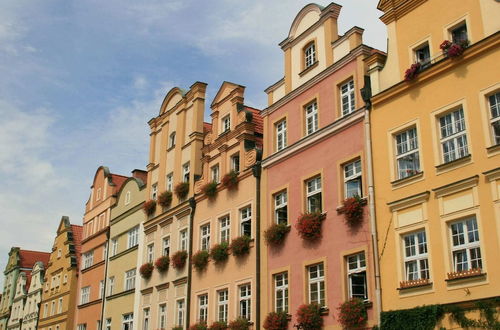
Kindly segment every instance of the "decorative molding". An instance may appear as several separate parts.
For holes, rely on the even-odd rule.
[[[132,289],[120,292],[121,293],[112,294],[114,295],[108,296],[106,298],[106,300],[110,300],[124,296],[135,293],[135,289],[136,288]]]
[[[172,281],[172,283],[174,286],[178,286],[184,284],[188,283],[187,282],[187,277],[185,277]]]
[[[109,258],[110,261],[114,260],[133,251],[138,249],[138,245],[136,245],[132,247],[125,250],[110,257]]]
[[[448,195],[477,186],[479,179],[479,175],[476,175],[471,177],[454,182],[437,188],[432,189],[434,192],[436,197],[439,198],[443,196]]]
[[[500,167],[498,167],[496,168],[482,173],[489,182],[490,180],[490,182],[495,180],[500,179]]]
[[[389,202],[387,204],[392,212],[396,211],[412,206],[416,205],[421,204],[428,201],[430,195],[430,191],[426,191],[421,193],[406,197],[395,201]]]

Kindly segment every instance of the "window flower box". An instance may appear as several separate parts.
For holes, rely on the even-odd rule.
[[[158,202],[161,206],[166,208],[170,207],[172,200],[172,192],[170,191],[163,191],[158,197]]]
[[[189,327],[189,330],[208,330],[208,327],[206,323],[201,321],[199,322],[194,324]]]
[[[301,238],[307,241],[312,242],[316,241],[321,238],[322,234],[321,233],[321,225],[326,216],[327,215],[323,213],[316,212],[312,213],[305,213],[300,215],[295,226]]]
[[[339,313],[337,318],[340,324],[346,329],[360,329],[364,327],[368,319],[366,308],[364,301],[358,298],[354,298],[342,303],[341,303],[337,309]]]
[[[231,190],[237,187],[238,183],[238,173],[235,171],[233,170],[226,174],[225,174],[221,180],[222,185],[228,189]]]
[[[235,320],[231,321],[228,326],[228,329],[233,330],[249,330],[251,325],[249,321],[247,319],[240,317]]]
[[[192,256],[192,260],[191,261],[194,267],[200,272],[204,270],[207,267],[209,259],[209,255],[208,251],[202,250],[197,252]]]
[[[470,41],[466,40],[462,41],[458,43],[455,43],[448,40],[444,40],[440,45],[440,49],[442,50],[444,56],[451,58],[456,58],[462,55],[464,51],[468,46]]]
[[[229,245],[227,242],[223,242],[219,244],[215,244],[210,250],[210,256],[213,261],[217,264],[223,263],[224,262],[228,259],[229,253]]]
[[[464,270],[465,271],[451,272],[447,273],[448,279],[448,280],[452,280],[471,277],[482,275],[482,270],[479,268],[472,268],[474,269]]]
[[[215,321],[210,325],[209,330],[226,330],[227,328],[227,323],[225,322],[219,321]]]
[[[152,263],[144,263],[139,269],[140,276],[146,279],[149,279],[151,276],[154,269],[154,267]]]
[[[154,200],[149,200],[143,204],[143,209],[144,213],[148,216],[150,216],[154,214],[156,209],[156,201]]]
[[[364,215],[364,209],[363,207],[367,202],[358,195],[351,197],[347,198],[343,201],[343,205],[338,211],[338,213],[343,214],[345,222],[349,227],[356,227],[362,223]]]
[[[293,325],[299,329],[305,329],[309,330],[316,329],[322,329],[323,323],[323,319],[321,315],[321,306],[316,303],[310,304],[304,304],[299,307],[296,313],[297,323],[299,324]]]
[[[188,195],[189,191],[189,182],[180,182],[174,187],[174,191],[176,195],[179,199],[183,199]]]
[[[202,186],[201,190],[207,197],[211,198],[215,198],[217,194],[217,186],[218,186],[217,182],[213,181]]]
[[[181,251],[177,251],[171,258],[171,262],[173,267],[177,269],[182,269],[185,265],[187,258],[187,251],[183,250]]]
[[[428,279],[416,279],[418,280],[414,280],[404,281],[400,282],[400,288],[402,289],[418,287],[423,286],[430,284],[430,280]]]
[[[289,315],[285,312],[270,312],[266,317],[264,321],[263,327],[267,330],[279,330],[288,329]]]
[[[240,257],[244,256],[250,252],[250,245],[251,239],[248,235],[243,235],[232,240],[230,247],[232,254],[236,256],[236,257]]]
[[[417,62],[417,63],[412,64],[405,72],[404,79],[406,81],[410,81],[414,79],[418,76],[419,73],[421,68],[421,64]]]
[[[164,272],[168,270],[170,262],[170,260],[169,256],[162,256],[158,258],[157,258],[155,262],[155,266],[159,272],[163,273]]]
[[[290,227],[286,224],[276,224],[276,223],[272,225],[264,232],[264,236],[266,241],[268,245],[277,246],[281,245],[284,241],[288,232],[290,231]]]

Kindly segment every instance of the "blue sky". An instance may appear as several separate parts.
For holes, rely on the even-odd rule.
[[[0,163],[0,223],[0,269],[4,269],[10,247],[50,251],[61,215],[69,215],[72,223],[81,224],[84,208],[95,171],[101,165],[107,165],[113,173],[128,175],[133,168],[145,169],[149,146],[147,121],[158,114],[161,101],[171,87],[187,88],[197,81],[208,82],[207,106],[224,80],[247,86],[245,104],[261,108],[265,107],[266,96],[263,90],[283,76],[283,58],[278,43],[285,39],[295,15],[309,1],[293,0],[213,0],[209,1],[179,0],[152,0],[148,1],[126,0],[17,0],[0,2]],[[380,13],[376,8],[376,0],[338,0],[343,7],[339,20],[339,30],[341,34],[356,24],[365,29],[364,40],[366,44],[386,51],[386,28],[378,19]],[[317,1],[326,6],[328,1]]]

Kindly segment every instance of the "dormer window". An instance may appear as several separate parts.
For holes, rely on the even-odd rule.
[[[96,200],[100,200],[101,196],[101,188],[98,188],[97,191],[96,196]]]
[[[309,68],[311,66],[316,62],[316,57],[315,44],[316,43],[312,42],[305,47],[304,51],[305,65],[305,69]]]
[[[168,148],[171,148],[175,146],[175,144],[176,132],[172,132],[169,137],[169,141]]]
[[[414,50],[415,57],[415,61],[419,63],[422,66],[428,65],[430,62],[430,51],[428,43],[426,41],[426,43],[420,46]]]
[[[231,123],[230,120],[230,115],[228,115],[222,118],[222,133],[224,133],[230,130]]]
[[[459,44],[466,43],[468,40],[467,27],[465,23],[465,21],[454,28],[453,27],[450,31],[453,44],[454,43]]]

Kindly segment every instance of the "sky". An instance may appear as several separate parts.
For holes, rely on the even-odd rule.
[[[148,120],[158,115],[161,102],[168,91],[175,86],[187,89],[196,81],[207,82],[207,108],[223,81],[229,81],[246,86],[245,104],[263,109],[267,99],[264,89],[283,77],[283,53],[278,44],[287,37],[293,19],[308,2],[300,0],[212,0],[208,1],[178,0],[18,0],[0,2],[0,151],[0,269],[4,270],[11,246],[33,250],[50,251],[61,216],[68,215],[72,224],[81,224],[85,205],[95,172],[100,165],[108,166],[113,173],[128,175],[134,168],[145,169],[148,160],[149,136]],[[386,27],[378,18],[381,14],[373,0],[337,0],[343,7],[338,21],[340,35],[355,25],[365,29],[364,44],[386,51]],[[328,5],[328,1],[318,0],[319,5]]]

